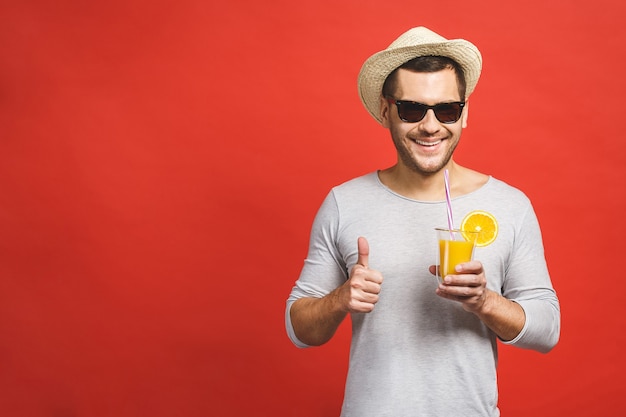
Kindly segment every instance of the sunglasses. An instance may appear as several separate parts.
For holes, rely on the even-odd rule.
[[[445,124],[450,124],[455,123],[460,119],[465,102],[458,102],[442,103],[431,106],[416,102],[392,99],[393,98],[387,98],[388,102],[396,105],[398,111],[398,115],[401,120],[405,122],[412,123],[418,122],[424,118],[428,110],[432,109],[438,121]]]

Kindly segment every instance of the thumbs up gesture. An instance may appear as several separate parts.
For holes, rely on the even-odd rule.
[[[357,242],[358,252],[357,262],[351,270],[349,280],[340,287],[339,295],[341,302],[347,312],[370,313],[379,299],[383,277],[379,271],[369,269],[369,244],[365,237],[359,237]]]

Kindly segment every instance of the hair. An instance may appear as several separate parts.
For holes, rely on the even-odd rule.
[[[464,73],[462,67],[454,60],[450,58],[442,56],[421,56],[410,60],[400,66],[390,73],[383,85],[382,92],[384,97],[392,96],[395,91],[397,82],[397,73],[398,69],[404,69],[415,72],[422,72],[429,73],[436,72],[447,69],[451,69],[455,72],[457,80],[459,95],[461,100],[465,101],[466,83]]]

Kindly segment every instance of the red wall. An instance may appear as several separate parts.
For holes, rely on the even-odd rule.
[[[0,4],[0,416],[98,417],[103,416],[336,416],[341,402],[349,338],[346,326],[326,347],[301,351],[292,346],[284,334],[283,307],[306,253],[309,229],[317,207],[331,186],[395,161],[389,137],[362,108],[356,92],[356,76],[363,61],[411,26],[425,25],[449,37],[465,37],[484,52],[484,73],[471,102],[470,120],[456,160],[518,186],[532,198],[543,229],[550,270],[562,303],[562,342],[548,356],[502,346],[500,366],[501,406],[504,416],[624,416],[624,281],[619,261],[623,260],[626,156],[624,134],[626,7],[622,1],[527,1],[516,7],[496,0],[435,2],[316,1],[110,1],[106,2],[22,0]]]

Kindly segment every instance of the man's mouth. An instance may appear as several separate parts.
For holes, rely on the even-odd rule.
[[[417,139],[413,139],[413,142],[417,143],[419,145],[428,147],[433,146],[435,146],[441,143],[443,141],[440,139],[432,142],[426,141],[422,141]]]

